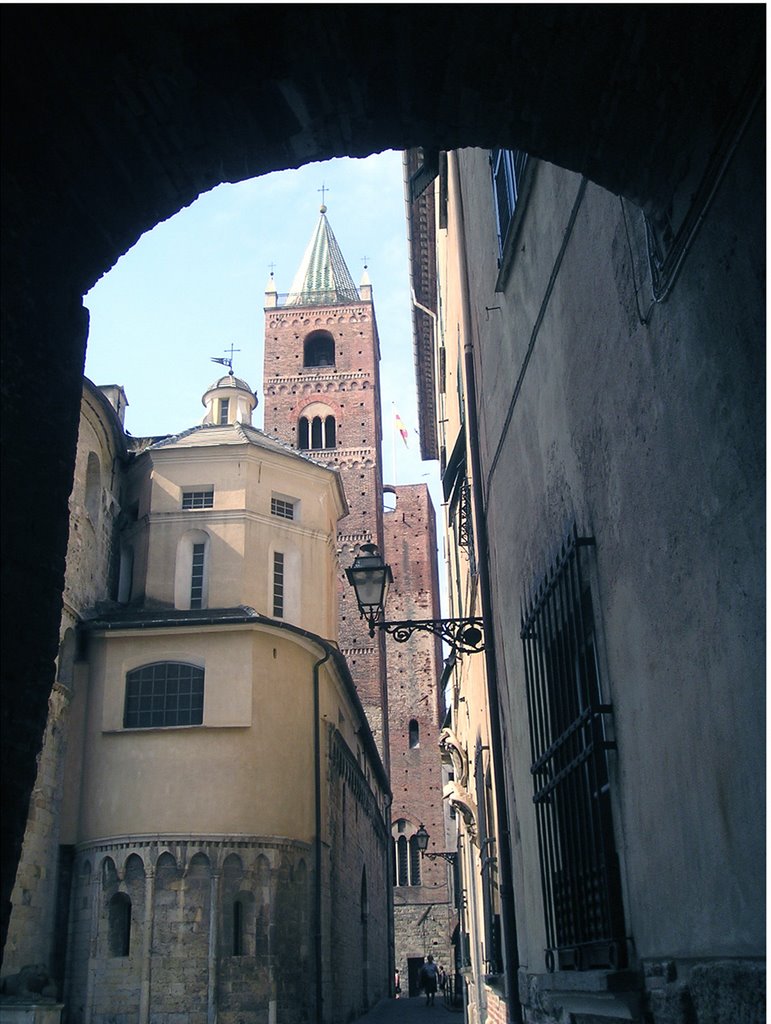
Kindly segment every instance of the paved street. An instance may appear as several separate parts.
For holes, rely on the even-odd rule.
[[[367,1014],[358,1019],[357,1024],[424,1024],[453,1021],[457,1022],[461,1020],[461,1011],[452,1011],[444,1005],[438,993],[433,1007],[426,1007],[424,995],[413,998],[387,999],[383,1000]]]

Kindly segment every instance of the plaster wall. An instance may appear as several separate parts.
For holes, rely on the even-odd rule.
[[[627,927],[640,957],[760,956],[763,945],[763,706],[762,672],[763,422],[762,222],[751,183],[759,155],[759,122],[743,137],[666,302],[649,306],[640,211],[565,171],[539,163],[521,228],[510,278],[495,292],[498,266],[487,156],[474,150],[461,153],[462,177],[478,385],[486,398],[479,410],[500,666],[504,675],[504,723],[525,866],[538,863],[526,752],[529,748],[519,623],[521,594],[542,577],[571,522],[596,539],[596,601],[606,656],[604,685],[613,704],[618,753],[613,759],[617,841],[624,868]],[[520,952],[522,963],[540,970],[543,942],[538,886],[527,886],[516,897],[528,917]]]
[[[113,835],[190,832],[191,794],[195,794],[197,833],[281,835],[308,840],[312,834],[312,750],[312,660],[309,654],[284,638],[237,627],[210,628],[205,630],[131,631],[91,638],[89,694],[77,839],[78,843]],[[203,726],[123,730],[122,722],[126,672],[139,665],[166,660],[182,660],[205,667],[204,719]]]
[[[256,451],[253,445],[231,443],[232,428],[222,428],[231,436],[224,443],[156,449],[144,455],[144,472],[151,480],[149,516],[133,529],[130,543],[135,547],[134,598],[150,604],[184,608],[189,600],[189,575],[180,583],[181,540],[193,530],[208,538],[205,574],[204,607],[229,607],[245,604],[273,618],[273,552],[284,553],[284,620],[328,638],[336,635],[337,612],[333,586],[336,555],[334,544],[336,522],[343,509],[342,494],[335,474],[288,454]],[[214,487],[213,509],[181,510],[183,490]],[[295,501],[295,518],[290,520],[271,514],[272,497]],[[138,471],[132,480],[132,493],[140,504],[147,482]]]

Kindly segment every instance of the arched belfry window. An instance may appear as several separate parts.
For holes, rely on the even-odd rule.
[[[306,450],[310,447],[309,440],[309,420],[305,417],[301,417],[299,421],[298,430],[298,448],[301,450]]]
[[[323,427],[321,417],[315,416],[311,422],[311,448],[315,450],[324,448]]]
[[[304,367],[335,367],[335,344],[333,336],[327,331],[319,330],[311,333],[304,339],[303,363]]]
[[[303,450],[315,450],[334,449],[337,444],[336,418],[329,407],[317,402],[305,408],[298,422],[298,449]]]

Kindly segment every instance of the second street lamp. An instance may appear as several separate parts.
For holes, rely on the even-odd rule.
[[[479,618],[464,618],[384,621],[384,609],[388,586],[393,580],[391,569],[384,561],[376,546],[372,544],[364,544],[351,567],[346,570],[346,575],[355,592],[360,613],[368,624],[370,637],[374,637],[376,628],[383,630],[398,642],[406,642],[415,631],[429,632],[437,636],[457,653],[476,653],[484,650],[483,620]]]
[[[457,852],[452,851],[444,852],[427,852],[427,848],[429,839],[429,834],[422,823],[415,834],[417,848],[420,852],[421,856],[430,859],[435,859],[442,858],[454,866],[457,861]]]

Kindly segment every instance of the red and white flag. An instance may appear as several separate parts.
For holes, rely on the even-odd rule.
[[[408,432],[398,412],[395,409],[395,426],[401,436],[406,448],[408,446]]]

